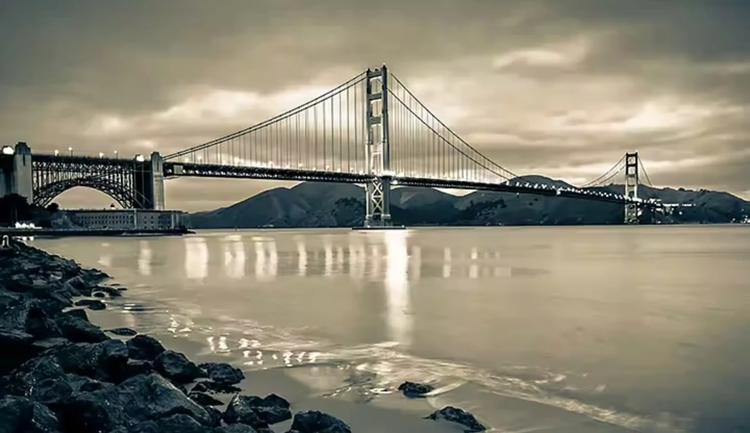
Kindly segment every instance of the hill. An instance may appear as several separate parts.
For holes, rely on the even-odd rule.
[[[580,225],[622,224],[623,210],[621,205],[576,199],[481,191],[476,191],[463,196],[455,196],[438,190],[426,188],[401,187],[391,190],[391,209],[394,222],[406,225]],[[263,192],[226,208],[196,213],[189,216],[190,225],[194,228],[315,227],[342,227],[362,225],[364,216],[364,189],[358,185],[305,182],[290,188],[277,188]],[[658,189],[641,186],[641,198],[658,198],[667,203],[693,204],[669,215],[645,213],[642,222],[675,223],[728,223],[742,220],[750,211],[750,203],[728,193],[703,190],[696,191],[670,188]],[[539,176],[525,176],[519,182],[544,183],[570,187],[566,183]],[[623,185],[612,185],[594,189],[622,193]]]

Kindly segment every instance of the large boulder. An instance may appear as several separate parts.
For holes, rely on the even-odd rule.
[[[229,424],[240,423],[251,425],[255,428],[264,428],[271,425],[291,419],[290,403],[276,394],[271,394],[263,398],[252,396],[235,395],[231,400],[223,416],[224,421]]]
[[[19,396],[29,396],[34,388],[41,382],[50,379],[54,381],[64,380],[66,373],[58,363],[54,357],[48,356],[45,356],[29,360],[14,370],[8,375],[2,379],[2,383],[0,383],[0,389],[2,389],[8,394]]]
[[[25,325],[25,330],[36,339],[46,339],[62,337],[62,333],[56,322],[54,320],[51,314],[41,306],[39,300],[30,304],[29,308],[26,314]]]
[[[92,343],[101,342],[110,339],[100,328],[92,324],[86,320],[81,319],[80,313],[74,313],[75,310],[60,315],[55,320],[64,337],[73,342],[80,343]]]
[[[473,433],[485,431],[486,427],[479,423],[472,414],[461,409],[450,406],[447,406],[437,411],[436,411],[425,418],[437,421],[447,421],[459,424],[465,427],[464,432],[467,433]]]
[[[66,373],[71,373],[89,377],[98,380],[113,382],[118,382],[125,378],[128,361],[128,351],[125,344],[119,340],[109,340],[98,343],[81,343],[71,344],[54,349],[48,353],[56,358],[57,362]]]
[[[117,390],[112,386],[108,386],[93,391],[77,392],[61,403],[57,411],[64,431],[80,433],[95,433],[108,432],[122,426],[126,427],[135,423],[126,413],[119,400]]]
[[[2,353],[0,356],[0,375],[6,374],[26,361],[30,359],[36,354],[32,346],[34,341],[34,336],[26,330],[26,326],[27,316],[30,309],[30,303],[28,299],[21,295],[9,294],[4,297],[3,302],[0,306],[0,346]]]
[[[191,400],[183,393],[162,377],[156,374],[136,376],[125,381],[118,386],[121,402],[127,413],[140,420],[157,419],[180,413],[188,415],[203,425],[208,426],[212,425],[212,419],[204,408]]]
[[[290,430],[300,433],[351,433],[350,427],[339,419],[330,415],[317,411],[305,411],[296,413]]]
[[[154,338],[146,335],[138,335],[127,341],[128,350],[130,358],[138,360],[153,361],[166,350],[160,342]]]
[[[216,383],[232,385],[239,383],[245,378],[244,373],[239,369],[225,363],[204,363],[199,366],[207,372],[209,378]]]
[[[13,433],[17,432],[30,433],[58,433],[60,427],[57,417],[48,408],[41,404],[22,397],[5,397],[0,400],[0,432],[4,432]]]
[[[187,416],[205,429],[212,426],[214,421],[205,409],[188,398],[161,376],[154,374],[133,377],[116,386],[105,384],[94,390],[75,393],[64,402],[59,412],[65,431],[80,433],[95,433],[116,431],[145,431],[146,426],[151,425],[148,421],[156,421],[159,426],[162,420],[179,414]],[[187,421],[186,428],[192,423]],[[144,427],[139,430],[134,426]],[[163,429],[158,432],[164,433]]]
[[[183,354],[170,350],[166,350],[157,357],[154,361],[154,366],[155,370],[165,377],[180,383],[188,383],[196,379],[206,377],[206,373],[190,360]]]

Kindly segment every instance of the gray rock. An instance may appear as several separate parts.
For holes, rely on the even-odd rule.
[[[183,414],[176,414],[166,418],[160,419],[157,423],[161,433],[205,433],[210,430],[199,423],[194,419],[187,415]]]
[[[210,380],[198,382],[192,389],[192,391],[200,392],[217,393],[228,394],[241,392],[242,390],[236,386],[225,384],[218,383]]]
[[[292,418],[289,402],[275,394],[271,394],[263,398],[252,396],[235,395],[229,403],[223,417],[224,421],[229,424],[238,423],[248,424],[256,428],[263,428]]]
[[[207,394],[199,392],[188,392],[188,397],[197,403],[202,406],[222,406],[224,403]]]
[[[129,379],[119,385],[120,402],[127,412],[139,420],[157,419],[178,413],[186,414],[205,426],[210,426],[213,421],[205,409],[190,399],[166,380],[157,374],[136,376]]]
[[[32,305],[27,311],[25,323],[25,330],[36,339],[45,339],[62,337],[62,332],[55,322],[43,308]]]
[[[305,411],[296,413],[290,430],[302,433],[351,433],[350,427],[339,419],[330,415],[317,411]]]
[[[30,433],[54,433],[59,432],[59,423],[57,417],[47,408],[43,405],[25,398],[19,397],[5,397],[0,400],[0,432],[6,432],[13,433],[17,432]]]
[[[86,307],[92,310],[98,311],[106,309],[106,304],[99,300],[83,299],[75,302],[73,305]]]
[[[406,381],[399,386],[398,389],[400,391],[407,397],[413,398],[420,397],[424,397],[424,395],[434,390],[433,386],[429,384],[417,383]]]
[[[127,345],[130,358],[140,360],[153,361],[166,350],[160,342],[152,337],[145,335],[138,335],[127,341]]]
[[[125,344],[119,340],[110,340],[98,343],[79,343],[68,345],[52,350],[50,353],[65,372],[89,377],[97,380],[117,382],[122,376],[128,361],[128,353]]]
[[[450,406],[447,406],[426,417],[428,419],[438,421],[442,420],[457,423],[467,428],[463,431],[466,433],[473,433],[485,431],[486,427],[479,423],[472,414],[461,409]]]
[[[213,430],[213,433],[259,433],[258,430],[253,428],[248,425],[237,423],[239,424],[232,424],[218,427]]]
[[[239,383],[245,378],[244,373],[239,369],[225,363],[204,363],[199,366],[208,373],[208,377],[216,383],[232,385]]]
[[[182,383],[187,383],[199,378],[206,377],[206,373],[202,370],[194,363],[186,358],[183,354],[170,350],[166,350],[157,357],[154,361],[154,366],[155,370],[167,378]]]
[[[137,335],[137,331],[134,330],[129,328],[121,327],[123,328],[118,328],[110,329],[106,331],[115,335],[122,336],[133,336]]]
[[[101,330],[100,328],[86,321],[79,318],[80,313],[67,312],[57,317],[55,321],[62,333],[64,337],[73,342],[80,343],[93,343],[100,342],[110,339]]]
[[[36,385],[46,379],[61,380],[65,379],[65,372],[53,356],[44,356],[37,358],[31,359],[20,366],[3,379],[3,383],[0,389],[4,389],[9,394],[19,396],[29,396]]]

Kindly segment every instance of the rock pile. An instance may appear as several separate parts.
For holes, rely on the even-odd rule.
[[[0,433],[274,433],[269,426],[292,419],[291,429],[286,433],[351,433],[350,428],[342,421],[330,415],[315,411],[292,412],[290,403],[274,393],[264,397],[241,395],[237,386],[245,377],[241,370],[224,363],[195,364],[183,354],[167,349],[156,339],[126,328],[108,330],[112,335],[132,337],[126,341],[111,338],[97,326],[89,322],[86,311],[75,306],[104,310],[107,304],[102,299],[120,296],[124,289],[102,285],[108,276],[99,270],[82,268],[77,263],[22,244],[11,242],[10,246],[0,248]],[[457,422],[476,432],[485,429],[471,415],[455,408],[444,408],[427,418]],[[223,412],[216,408],[224,404],[210,395],[214,393],[236,393]],[[422,394],[431,390],[430,386],[409,383],[406,395]]]

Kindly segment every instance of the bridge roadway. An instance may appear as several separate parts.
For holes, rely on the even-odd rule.
[[[197,177],[324,182],[358,184],[366,184],[373,177],[363,173],[266,166],[245,166],[163,161],[163,171],[165,179],[173,179],[179,177]],[[406,186],[451,189],[474,190],[571,198],[618,204],[637,202],[642,206],[651,207],[664,207],[660,202],[639,199],[631,200],[621,195],[589,189],[559,188],[554,186],[525,182],[521,178],[503,183],[492,183],[470,180],[391,175],[382,177],[390,180],[392,186]],[[43,154],[34,154],[33,158],[35,162],[59,166],[60,170],[75,166],[100,167],[103,172],[108,168],[119,168],[132,170],[136,172],[145,172],[151,164],[150,160],[142,158],[122,158]]]
[[[266,179],[293,181],[305,181],[361,184],[365,184],[373,177],[362,173],[314,170],[307,170],[296,168],[240,166],[209,164],[164,162],[164,174],[166,178],[187,177]],[[638,202],[645,206],[659,207],[659,203],[640,199],[630,200],[620,195],[591,190],[564,188],[515,180],[503,183],[491,183],[475,181],[392,175],[382,177],[391,180],[391,186],[404,186],[501,192],[572,198],[619,204]]]

